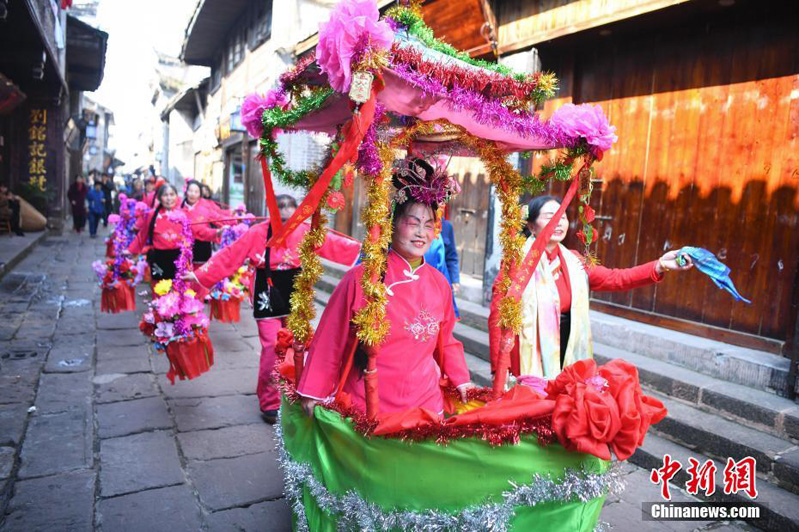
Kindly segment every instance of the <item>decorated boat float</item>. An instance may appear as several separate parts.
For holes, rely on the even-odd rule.
[[[618,359],[599,368],[592,360],[579,361],[537,390],[523,385],[507,386],[511,339],[521,327],[520,296],[560,215],[556,215],[527,255],[523,256],[522,215],[518,202],[524,192],[541,192],[549,178],[571,182],[561,209],[576,198],[581,204],[582,238],[588,247],[594,239],[589,208],[591,166],[617,139],[600,106],[563,105],[546,121],[537,116],[535,108],[555,93],[557,81],[551,73],[520,74],[498,64],[476,60],[435,39],[414,5],[391,7],[382,19],[373,0],[344,0],[333,10],[330,21],[320,27],[318,50],[281,76],[279,86],[265,95],[250,95],[242,106],[242,122],[260,139],[267,203],[275,229],[269,244],[277,244],[309,217],[312,225],[299,249],[304,269],[296,278],[291,313],[277,345],[283,358],[277,373],[283,392],[278,433],[286,493],[291,503],[295,530],[595,530],[606,495],[618,485],[617,462],[628,458],[642,444],[647,429],[667,414],[661,403],[642,393],[635,367]],[[391,414],[379,412],[377,360],[386,331],[386,288],[381,279],[391,232],[390,174],[394,160],[408,151],[421,158],[440,154],[478,157],[483,162],[502,205],[501,238],[503,254],[499,309],[503,337],[493,388],[469,390],[468,403],[462,403],[451,386],[443,418],[421,409]],[[368,201],[362,213],[367,235],[363,243],[361,286],[365,300],[351,323],[360,342],[371,347],[365,373],[366,413],[352,408],[343,396],[316,407],[313,419],[304,415],[294,386],[303,371],[304,348],[313,336],[313,287],[323,270],[314,250],[325,239],[325,207],[342,203],[340,190],[357,178],[368,188]],[[290,170],[275,139],[297,132],[325,133],[330,137],[330,154],[320,170]],[[308,191],[303,203],[285,224],[280,223],[271,177]],[[523,176],[507,161],[510,153],[558,149],[558,155],[536,175]],[[352,352],[339,381],[343,384],[352,366]]]

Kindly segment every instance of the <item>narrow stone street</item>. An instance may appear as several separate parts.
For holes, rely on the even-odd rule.
[[[0,281],[0,434],[0,532],[69,531],[278,531],[290,530],[290,510],[283,496],[282,476],[277,464],[272,427],[262,421],[255,394],[260,344],[252,314],[243,308],[241,322],[232,326],[213,322],[209,331],[215,347],[215,367],[200,378],[171,385],[165,376],[168,366],[165,356],[154,353],[137,327],[145,299],[139,295],[139,312],[112,315],[99,312],[99,291],[90,262],[104,255],[104,240],[71,234],[46,237],[30,254]],[[649,472],[627,462],[624,467],[627,490],[607,500],[601,518],[618,532],[720,530],[754,530],[742,522],[641,522],[641,501],[657,501],[659,489],[649,481]],[[676,501],[696,501],[672,485]]]
[[[235,326],[212,323],[211,332],[217,354],[213,370],[198,380],[171,385],[165,376],[168,365],[164,356],[152,353],[144,336],[137,330],[140,313],[100,314],[99,291],[90,264],[104,253],[103,240],[69,234],[62,237],[49,237],[0,281],[0,339],[4,345],[0,362],[0,488],[3,531],[66,530],[140,531],[247,530],[290,530],[290,511],[283,498],[282,480],[275,456],[272,428],[262,421],[255,394],[259,347],[255,322],[243,311],[243,321]]]

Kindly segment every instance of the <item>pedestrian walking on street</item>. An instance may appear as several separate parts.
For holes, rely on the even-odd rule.
[[[97,230],[100,220],[105,216],[105,197],[103,191],[103,186],[101,182],[96,181],[92,189],[87,192],[86,199],[88,203],[88,212],[90,236],[92,238],[96,238],[97,234]]]
[[[102,184],[103,190],[105,211],[104,209],[103,223],[104,227],[107,227],[108,221],[108,216],[113,213],[113,193],[116,187],[110,174],[104,173],[102,177]]]
[[[294,288],[294,278],[302,270],[297,249],[303,237],[311,229],[307,223],[303,224],[286,238],[285,247],[266,248],[266,242],[272,237],[272,223],[268,221],[253,226],[237,241],[213,255],[207,263],[193,273],[187,275],[186,280],[194,281],[209,289],[218,282],[236,272],[248,258],[256,268],[256,274],[252,280],[253,314],[258,324],[261,354],[257,389],[257,393],[263,419],[270,424],[276,423],[280,402],[279,393],[272,378],[276,360],[275,349],[278,331],[283,327],[290,310],[290,298]],[[339,264],[350,266],[356,261],[360,251],[360,243],[354,239],[329,230],[324,243],[317,251],[319,255]],[[285,223],[297,208],[296,200],[290,195],[280,195],[276,197],[281,219]]]
[[[77,233],[81,233],[85,226],[87,213],[86,206],[86,198],[89,190],[85,183],[83,176],[79,174],[76,176],[75,180],[70,187],[68,193],[68,198],[70,201],[73,220],[73,230]]]

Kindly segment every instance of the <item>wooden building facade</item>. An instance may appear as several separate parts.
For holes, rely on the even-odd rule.
[[[690,245],[711,249],[732,269],[732,278],[741,293],[753,300],[752,305],[736,302],[699,273],[691,272],[653,287],[626,293],[593,293],[595,309],[724,341],[779,353],[795,333],[799,292],[799,200],[799,13],[795,2],[776,0],[761,2],[741,0],[648,1],[564,0],[529,1],[514,0],[496,2],[500,51],[508,53],[535,45],[545,70],[553,70],[561,79],[559,98],[547,104],[546,115],[565,102],[601,104],[618,133],[619,141],[595,169],[603,182],[592,199],[597,213],[598,255],[605,266],[624,267],[658,258],[664,251]],[[546,159],[541,155],[530,162],[534,166]]]

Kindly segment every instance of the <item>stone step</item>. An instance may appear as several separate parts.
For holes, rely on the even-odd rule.
[[[594,343],[594,355],[597,363],[602,364],[616,358],[627,360],[637,367],[642,385],[647,388],[684,401],[704,411],[718,414],[730,420],[781,438],[799,441],[799,407],[795,402],[771,393],[724,381],[678,366],[605,345],[600,343]]]
[[[729,457],[738,460],[750,456],[756,459],[758,472],[765,478],[783,488],[799,494],[799,447],[792,442],[755,429],[750,428],[724,418],[701,410],[656,392],[647,391],[653,396],[662,401],[668,410],[668,416],[652,428],[658,433],[679,444],[717,459],[725,460]]]
[[[726,461],[713,460],[716,467],[716,492],[708,498],[700,491],[697,497],[707,500],[720,502],[755,502],[761,509],[761,519],[749,521],[751,525],[766,531],[783,532],[799,532],[799,495],[781,488],[761,478],[757,478],[756,483],[758,497],[753,501],[745,494],[724,495],[723,490],[723,473]],[[689,478],[687,471],[690,457],[696,459],[700,464],[709,459],[706,455],[678,444],[650,431],[647,435],[643,444],[629,460],[632,463],[649,470],[663,467],[663,457],[667,454],[682,464],[682,468],[672,480],[673,484],[684,487]],[[659,493],[648,502],[661,502]]]

